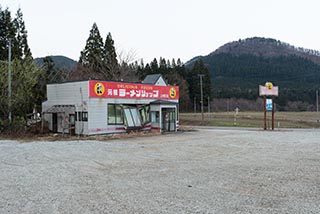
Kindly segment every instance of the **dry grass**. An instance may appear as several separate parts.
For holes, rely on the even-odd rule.
[[[24,143],[28,142],[41,141],[47,141],[51,142],[56,141],[64,141],[85,140],[94,140],[105,141],[115,139],[124,139],[136,137],[144,137],[161,135],[160,131],[156,131],[152,130],[153,131],[145,131],[124,133],[112,134],[99,135],[87,136],[71,136],[67,134],[62,135],[61,133],[53,133],[39,134],[35,134],[27,132],[16,134],[8,134],[10,133],[0,135],[0,139],[7,140],[15,140]]]
[[[220,112],[216,113],[205,113],[203,122],[201,113],[181,113],[180,116],[179,123],[182,125],[197,125],[220,126],[229,126],[248,127],[252,127],[263,128],[263,120],[264,116],[263,112],[239,112],[236,116],[234,112]],[[317,114],[317,112],[275,112],[275,128],[320,128],[320,114]],[[267,126],[271,128],[271,112],[267,112]]]

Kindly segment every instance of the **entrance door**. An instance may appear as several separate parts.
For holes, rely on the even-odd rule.
[[[69,131],[71,135],[75,135],[75,114],[69,114]]]
[[[165,131],[175,131],[176,129],[176,123],[175,112],[175,108],[163,108],[162,111],[162,130]]]
[[[57,132],[58,130],[57,114],[58,113],[52,113],[52,130],[53,132]]]

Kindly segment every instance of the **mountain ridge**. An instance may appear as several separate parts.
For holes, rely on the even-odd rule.
[[[197,56],[191,59],[185,63],[186,65],[193,64],[197,59],[223,53],[230,54],[237,56],[246,54],[269,58],[268,57],[290,56],[293,55],[307,59],[311,61],[320,65],[320,51],[298,47],[293,46],[288,43],[278,40],[270,38],[258,37],[250,37],[252,38],[240,39],[236,41],[229,42],[221,46],[214,51],[204,56]]]
[[[281,106],[286,106],[289,101],[305,102],[310,104],[314,103],[314,92],[320,88],[320,55],[319,51],[301,48],[297,48],[293,46],[275,39],[269,39],[257,37],[246,39],[228,43],[220,47],[206,56],[198,56],[188,61],[185,65],[187,68],[191,69],[196,61],[201,59],[209,71],[213,90],[212,95],[216,98],[241,98],[254,100],[259,97],[258,86],[266,83],[264,82],[270,82],[280,87],[278,102]]]
[[[34,59],[34,60],[37,65],[41,66],[45,63],[43,61],[46,57],[50,57],[53,61],[54,65],[54,69],[61,70],[71,71],[76,67],[77,63],[78,62],[68,57],[61,55],[50,55],[52,56],[40,57]]]

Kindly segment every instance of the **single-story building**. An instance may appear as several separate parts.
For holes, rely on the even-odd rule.
[[[179,124],[178,116],[179,94],[179,87],[175,86],[169,86],[159,73],[154,75],[148,75],[142,83],[131,83],[91,80],[60,83],[47,85],[47,101],[42,103],[42,117],[44,122],[47,122],[49,130],[55,132],[85,135],[89,135],[115,133],[124,132],[132,130],[147,130],[156,129],[160,131],[177,131]]]

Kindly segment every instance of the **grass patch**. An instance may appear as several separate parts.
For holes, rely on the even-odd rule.
[[[264,124],[264,116],[263,112],[240,112],[236,115],[232,112],[217,112],[212,113],[205,113],[203,121],[201,113],[180,113],[179,123],[182,125],[198,125],[213,126],[236,127],[248,127],[263,128]],[[320,128],[320,115],[315,112],[275,112],[275,119],[274,128]],[[272,126],[271,117],[271,112],[267,112],[267,126],[268,128]]]

